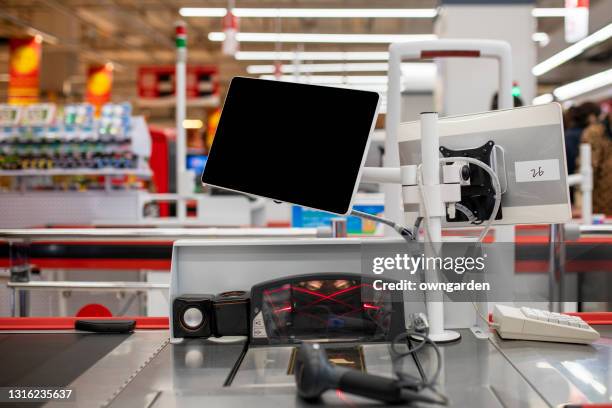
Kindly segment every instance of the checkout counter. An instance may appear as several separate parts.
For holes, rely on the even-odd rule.
[[[46,406],[113,407],[162,407],[243,406],[258,407],[281,406],[311,406],[296,395],[294,376],[288,371],[294,347],[275,346],[247,348],[243,341],[189,339],[179,344],[170,344],[165,319],[140,318],[133,334],[93,334],[74,331],[74,318],[0,318],[0,350],[4,367],[0,375],[0,387],[19,387],[34,386],[63,387],[73,390],[73,400],[49,402]],[[583,316],[601,335],[601,339],[591,345],[580,345],[504,340],[492,333],[488,340],[477,339],[469,330],[460,330],[462,337],[458,342],[439,346],[444,363],[439,385],[454,407],[554,407],[567,403],[585,407],[591,404],[610,404],[612,396],[612,377],[609,372],[612,361],[612,317],[609,313]],[[393,373],[388,343],[371,343],[358,345],[366,372],[390,377]],[[326,406],[350,406],[376,404],[371,401],[339,392],[327,391],[320,403]],[[421,367],[426,373],[433,362],[431,354],[425,349],[412,359],[403,359],[404,371],[417,376],[421,375]],[[26,406],[43,406],[41,402]],[[11,406],[23,406],[16,402]]]
[[[73,390],[72,400],[44,402],[27,406],[130,407],[225,407],[312,406],[297,396],[293,369],[298,345],[285,341],[268,342],[255,334],[253,322],[247,337],[230,336],[201,338],[177,336],[175,319],[145,317],[135,318],[135,331],[130,334],[91,333],[75,330],[75,318],[0,318],[0,350],[3,368],[0,372],[0,391],[12,387],[59,387]],[[610,404],[612,396],[612,313],[581,313],[581,317],[602,335],[594,344],[584,345],[501,339],[493,330],[487,338],[477,338],[469,328],[456,330],[462,335],[458,341],[439,345],[442,366],[437,389],[448,398],[451,407],[556,407],[562,404]],[[387,245],[383,242],[319,238],[315,239],[279,240],[185,240],[174,242],[170,298],[174,300],[187,293],[212,293],[251,288],[251,308],[263,310],[264,306],[255,302],[254,288],[264,280],[284,279],[291,275],[337,271],[359,275],[367,245]],[[412,355],[394,362],[388,337],[323,343],[330,361],[376,375],[392,378],[400,363],[402,373],[419,378],[428,378],[435,370],[438,361],[432,348],[426,347]],[[330,389],[317,404],[324,406],[361,406],[381,403]],[[313,328],[311,335],[318,337],[322,331]],[[219,274],[221,260],[224,273]],[[284,307],[274,299],[276,307]],[[21,406],[17,400],[11,406]],[[447,303],[452,308],[460,305]]]

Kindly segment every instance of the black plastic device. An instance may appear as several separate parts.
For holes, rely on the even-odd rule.
[[[250,343],[255,345],[272,344],[294,344],[306,339],[337,341],[389,341],[405,330],[403,295],[401,291],[375,290],[375,281],[388,282],[392,280],[351,273],[317,273],[286,277],[267,281],[253,286],[250,292],[240,291],[225,292],[218,295],[183,295],[173,299],[173,333],[176,338],[191,337],[201,338],[245,335],[250,337]]]
[[[249,316],[250,296],[248,292],[242,291],[228,291],[215,296],[213,303],[214,313],[214,334],[216,337],[225,336],[248,336],[249,330]]]
[[[375,290],[375,281],[390,282],[386,279],[351,273],[318,273],[292,276],[269,281],[253,286],[251,290],[250,332],[250,343],[255,345],[274,344],[292,344],[299,343],[303,340],[352,341],[390,341],[396,335],[405,331],[405,326],[403,296],[401,291]]]
[[[495,193],[491,177],[485,170],[474,164],[468,163],[461,170],[461,178],[468,183],[461,184],[461,199],[460,203],[472,213],[475,219],[472,223],[477,225],[489,219],[491,216],[495,203]],[[441,145],[439,149],[443,157],[467,157],[476,159],[491,167],[491,158],[495,143],[490,140],[483,145],[477,148],[461,150],[453,150]],[[451,219],[447,213],[446,218],[446,222],[467,222],[471,220],[466,215],[457,210],[455,217]],[[501,205],[495,217],[496,221],[502,219]]]
[[[78,330],[99,333],[130,333],[134,331],[136,323],[134,320],[112,320],[77,320],[75,323],[75,329]]]
[[[213,335],[214,320],[213,295],[188,295],[179,296],[173,300],[173,331],[174,337],[181,338],[207,338]]]
[[[243,291],[230,291],[215,295],[183,295],[173,299],[173,329],[174,337],[181,338],[197,337],[202,338],[228,336],[247,336],[249,332],[249,309],[250,299],[249,292]]]
[[[439,403],[437,400],[403,386],[398,379],[384,377],[368,374],[350,368],[335,366],[330,363],[322,346],[316,343],[303,343],[297,353],[294,372],[298,395],[305,400],[318,400],[324,392],[330,389],[336,389],[357,395],[391,404],[413,401],[418,401],[432,403]]]

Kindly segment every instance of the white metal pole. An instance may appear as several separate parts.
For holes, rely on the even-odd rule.
[[[186,29],[184,21],[177,21],[175,25],[176,35],[176,65],[175,80],[176,84],[175,88],[176,110],[176,141],[175,145],[176,155],[176,191],[180,197],[192,192],[186,190],[185,180],[186,164],[186,133],[183,125],[186,115],[186,62],[187,58],[186,39]],[[177,217],[183,221],[186,217],[186,209],[184,200],[179,199],[177,202]]]
[[[514,107],[514,99],[512,95],[513,82],[512,71],[512,59],[511,48],[509,44],[501,41],[497,48],[496,58],[498,62],[499,78],[498,106],[500,110],[511,109]],[[496,242],[514,243],[515,239],[515,227],[512,225],[501,225],[495,227],[495,238]],[[475,335],[479,337],[487,337],[489,330],[488,326],[479,316],[476,310],[475,317],[475,323],[472,329]],[[506,245],[507,249],[502,253],[506,261],[510,263],[514,260],[514,252],[513,245]],[[488,316],[489,310],[489,303],[487,300],[476,302],[478,308],[484,316]]]
[[[442,236],[441,218],[444,214],[444,207],[440,194],[440,167],[438,125],[438,114],[434,112],[428,112],[420,114],[421,140],[422,177],[425,200],[421,205],[427,211],[421,211],[421,214],[428,214],[425,220],[427,224],[425,240],[425,258],[440,256]],[[460,337],[459,333],[444,330],[444,310],[443,295],[441,291],[426,291],[426,307],[430,325],[429,336],[434,342],[444,342],[456,340]],[[438,270],[424,270],[425,282],[438,282]]]
[[[506,47],[499,47],[498,61],[499,71],[499,86],[498,103],[499,109],[510,109],[514,107],[513,104],[512,88],[513,84],[512,73],[512,59],[510,46],[506,44]]]
[[[582,225],[591,225],[593,222],[592,218],[593,214],[592,202],[593,180],[592,159],[591,148],[590,144],[584,143],[580,145],[580,173],[582,177],[581,184],[580,184],[582,195]]]
[[[396,44],[392,44],[389,48],[388,80],[387,99],[387,109],[385,125],[386,134],[385,143],[385,151],[383,163],[385,168],[400,168],[398,138],[400,119],[401,93],[401,48]],[[397,223],[402,223],[403,219],[403,209],[401,203],[401,185],[388,184],[383,186],[383,190],[385,197],[385,217]],[[385,227],[385,236],[394,235],[395,231],[389,227]]]
[[[507,42],[494,40],[455,39],[438,40],[391,44],[389,48],[389,60],[385,148],[384,167],[394,168],[399,166],[399,147],[398,143],[400,119],[401,93],[401,60],[423,60],[425,52],[440,57],[448,56],[449,52],[471,52],[476,51],[481,58],[495,58],[499,64],[499,87],[498,104],[501,109],[509,109],[513,107],[512,89],[512,64],[511,47]],[[385,199],[385,214],[387,218],[399,223],[406,223],[402,216],[403,210],[401,203],[401,191],[400,186],[384,185]],[[514,227],[497,226],[495,231],[496,240],[504,242],[514,242]],[[488,333],[488,328],[474,313],[475,323],[479,333]],[[483,313],[488,313],[488,302],[479,302],[478,306]],[[386,234],[394,234],[390,228],[385,228]],[[513,251],[505,255],[510,259],[514,256]]]

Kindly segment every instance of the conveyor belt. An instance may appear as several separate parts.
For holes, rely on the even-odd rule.
[[[13,386],[26,387],[66,387],[98,361],[103,358],[125,340],[130,335],[116,334],[99,335],[93,334],[71,333],[21,333],[19,334],[0,334],[1,367],[0,372],[0,387],[9,387]],[[42,406],[42,403],[29,403],[28,407]],[[12,406],[6,403],[1,406]]]
[[[69,384],[92,365],[105,356],[130,335],[116,334],[101,335],[74,333],[24,333],[22,334],[0,334],[0,349],[2,353],[2,370],[0,370],[0,387],[17,386],[53,386],[62,387]]]

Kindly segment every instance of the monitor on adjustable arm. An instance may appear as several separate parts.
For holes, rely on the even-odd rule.
[[[343,215],[350,212],[376,120],[380,98],[377,92],[237,77],[231,82],[208,159],[202,175],[202,183],[213,186]]]
[[[570,205],[561,108],[557,103],[441,118],[438,122],[440,157],[470,156],[485,162],[497,173],[502,191],[501,207],[495,218],[494,225],[540,224],[565,223],[571,219],[571,209]],[[482,220],[489,218],[485,211],[491,208],[493,202],[490,190],[490,178],[478,173],[476,166],[469,165],[471,176],[461,182],[462,204]],[[399,133],[399,149],[401,166],[421,164],[420,141],[420,122],[401,123]],[[453,219],[447,214],[442,227],[462,227],[475,225],[458,211]],[[405,205],[404,209],[407,219],[416,218],[419,205]],[[483,198],[481,202],[476,198],[481,192]]]

